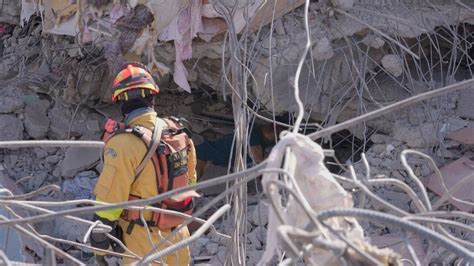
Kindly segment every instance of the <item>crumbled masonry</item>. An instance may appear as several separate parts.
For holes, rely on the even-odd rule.
[[[161,90],[154,103],[159,116],[184,117],[189,121],[195,145],[234,133],[234,158],[228,167],[208,165],[197,185],[202,197],[196,199],[193,220],[203,226],[188,241],[194,265],[367,265],[377,263],[388,265],[463,265],[474,264],[474,197],[472,191],[474,183],[474,107],[474,2],[466,0],[375,1],[367,0],[237,0],[111,1],[24,0],[3,2],[0,14],[0,263],[67,264],[95,264],[95,257],[88,237],[91,231],[110,231],[109,227],[91,222],[95,208],[116,208],[96,202],[93,190],[102,169],[102,149],[98,146],[85,148],[89,141],[100,141],[105,118],[121,119],[120,109],[111,102],[111,78],[125,61],[140,61],[150,69]],[[368,113],[424,93],[464,83],[465,89],[451,91],[357,123],[353,122],[342,130],[311,140],[308,135],[352,121]],[[280,135],[279,142],[265,151],[265,161],[259,165],[249,161],[252,127],[277,123],[289,131]],[[175,246],[138,258],[140,265],[174,251]],[[121,255],[107,251],[109,263],[121,263]],[[160,195],[146,201],[145,206],[163,199]],[[128,202],[124,208],[144,208]],[[59,145],[49,141],[73,141]]]

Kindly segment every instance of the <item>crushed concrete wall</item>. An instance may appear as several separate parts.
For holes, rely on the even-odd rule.
[[[162,89],[156,108],[159,115],[174,115],[187,117],[193,125],[196,139],[201,141],[204,135],[214,137],[233,132],[233,122],[221,119],[211,124],[212,119],[202,116],[203,112],[231,115],[230,103],[221,101],[222,72],[229,54],[228,47],[224,48],[224,33],[228,28],[221,15],[217,14],[208,1],[201,2],[203,30],[195,35],[190,33],[196,29],[186,28],[174,39],[168,36],[157,42],[157,37],[179,25],[177,18],[190,19],[184,15],[192,5],[200,5],[199,1],[182,1],[168,8],[165,17],[156,14],[163,6],[147,0],[145,7],[123,7],[115,2],[103,5],[90,1],[88,6],[69,5],[68,1],[43,1],[44,7],[35,5],[32,1],[23,0],[22,6],[9,3],[4,6],[12,12],[0,14],[0,22],[20,24],[20,6],[23,18],[28,18],[36,11],[52,7],[61,13],[59,20],[46,11],[46,23],[33,15],[23,27],[17,26],[1,34],[0,90],[4,96],[0,100],[0,140],[57,139],[98,139],[104,117],[121,118],[117,108],[110,105],[110,75],[120,60],[141,60],[153,67]],[[352,1],[321,1],[310,5],[310,25],[313,45],[305,63],[300,81],[301,95],[306,108],[305,118],[322,121],[330,125],[413,95],[472,77],[472,68],[416,64],[412,56],[381,34],[385,33],[417,53],[429,52],[431,48],[429,40],[441,27],[454,26],[470,30],[471,41],[474,21],[471,2],[466,8],[451,1],[418,1],[416,7],[408,10],[394,2],[373,5],[369,0]],[[466,155],[474,156],[472,151],[458,151],[459,143],[445,140],[449,133],[464,127],[473,127],[471,91],[439,98],[351,129],[356,136],[374,144],[365,151],[373,174],[396,178],[414,186],[399,160],[401,151],[408,148],[419,150],[432,155],[439,166]],[[251,87],[251,97],[258,100],[268,112],[296,112],[293,91],[294,74],[305,40],[301,3],[305,1],[281,1],[271,33],[269,25],[259,28],[269,22],[269,6],[276,1],[264,1],[268,4],[258,11],[263,13],[262,21],[254,20],[250,25],[252,32],[248,36],[257,51],[248,63],[256,81]],[[89,150],[86,156],[74,149],[36,149],[15,150],[0,154],[0,168],[26,192],[51,184],[61,184],[62,192],[51,196],[55,200],[88,198],[101,167],[97,150]],[[250,197],[248,211],[248,264],[257,263],[265,247],[267,226],[266,207],[257,197]],[[192,244],[191,251],[195,257],[211,258],[216,264],[225,260],[227,244],[209,234]],[[75,241],[79,240],[85,229],[56,222],[38,226],[42,231]],[[376,193],[404,210],[414,211],[414,203],[397,190],[381,189]],[[176,83],[176,69],[171,68],[181,59],[186,74],[185,81],[192,87],[191,94],[183,93]],[[429,177],[433,170],[425,160],[412,160],[416,176]],[[154,15],[144,22],[126,20],[139,11]],[[351,158],[346,163],[355,163],[356,173],[365,172],[363,163]],[[385,227],[365,228],[376,236],[386,234]],[[442,51],[456,50],[447,38],[447,42],[439,41]],[[246,27],[240,10],[235,25],[241,30]],[[115,47],[116,40],[133,36],[125,46]],[[189,59],[179,58],[178,47],[187,49]],[[337,8],[365,22],[359,23],[333,8]],[[34,256],[42,256],[42,250],[38,247],[30,247]],[[70,253],[80,258],[80,249],[71,249]],[[376,202],[368,201],[366,207],[379,208]],[[186,38],[186,46],[179,46],[180,38]],[[252,1],[254,9],[263,1]],[[201,206],[212,199],[203,197]],[[457,65],[462,59],[462,48],[460,53]],[[440,58],[431,55],[422,59]],[[164,75],[169,70],[174,76]],[[231,124],[223,127],[223,121]]]

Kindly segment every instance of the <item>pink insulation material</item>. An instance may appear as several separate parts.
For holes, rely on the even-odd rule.
[[[162,31],[158,38],[161,41],[167,41],[174,40],[176,52],[176,56],[174,76],[174,82],[186,91],[190,93],[190,86],[187,80],[187,71],[183,63],[184,60],[192,59],[192,39],[196,37],[198,33],[203,30],[202,17],[202,0],[192,0],[189,6],[181,11],[179,15]]]

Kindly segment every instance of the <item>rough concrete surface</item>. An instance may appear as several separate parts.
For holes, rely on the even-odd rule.
[[[26,102],[25,113],[25,118],[24,123],[27,134],[31,137],[35,139],[43,139],[47,135],[49,128],[51,122],[47,115],[47,111],[51,103],[47,100],[33,99]]]
[[[23,139],[23,129],[24,131],[23,123],[20,119],[15,116],[11,115],[0,115],[0,141],[16,140],[20,140]]]
[[[97,164],[100,159],[101,155],[100,150],[96,148],[70,148],[66,151],[64,160],[61,163],[61,172],[62,176],[67,177],[72,177],[81,171],[86,170],[92,167]]]
[[[156,16],[158,4],[139,5],[137,9],[149,15],[148,20],[138,24],[122,23],[134,17],[121,17],[137,7],[134,1],[127,7],[115,1],[86,1],[81,12],[76,12],[76,4],[65,1],[43,1],[50,9],[45,11],[46,17],[30,16],[38,6],[26,1],[4,1],[0,17],[0,140],[99,139],[105,117],[122,118],[119,108],[111,103],[110,81],[118,61],[134,59],[151,66],[161,91],[157,98],[155,109],[160,116],[174,115],[187,118],[193,127],[195,143],[233,133],[244,116],[250,122],[254,118],[250,108],[270,118],[283,113],[285,122],[291,124],[298,110],[294,96],[295,72],[306,43],[303,6],[275,11],[275,22],[241,35],[223,34],[227,28],[224,18],[205,1],[183,1],[171,6],[165,16]],[[472,38],[474,18],[470,1],[407,1],[332,0],[310,2],[308,23],[310,27],[311,49],[305,59],[300,78],[300,97],[304,105],[304,122],[330,126],[414,95],[472,78]],[[474,156],[471,148],[446,138],[450,133],[462,128],[474,128],[473,108],[474,92],[469,90],[435,98],[350,128],[349,133],[330,143],[318,140],[324,147],[346,155],[335,169],[337,174],[350,177],[345,167],[352,164],[358,177],[368,173],[360,152],[365,153],[372,177],[397,179],[418,192],[419,187],[400,160],[401,151],[413,148],[432,157],[437,166],[446,165]],[[59,202],[71,199],[93,199],[93,188],[102,167],[99,149],[57,148],[0,149],[0,184],[18,194],[27,193],[52,184],[60,186],[60,191],[41,193],[29,199]],[[207,231],[189,246],[197,265],[223,265],[245,246],[243,257],[247,265],[257,265],[268,246],[266,234],[278,235],[270,227],[272,218],[265,194],[252,191],[235,202],[236,193],[208,209],[201,217],[207,218],[227,201],[234,208],[215,224],[217,230],[233,236],[239,234],[239,244]],[[81,243],[88,226],[56,219],[33,225],[40,233]],[[378,247],[390,246],[409,259],[406,251],[394,239],[401,235],[397,228],[371,221],[360,223]],[[373,186],[372,191],[382,199],[407,212],[420,212],[413,200],[402,190],[391,186]],[[41,264],[45,248],[31,239],[21,237],[20,255],[9,258]],[[187,73],[184,78],[192,87],[191,94],[185,93],[173,82],[175,71],[165,76],[163,70],[180,61],[177,55],[190,59],[181,61]],[[386,206],[361,194],[357,188],[344,184],[358,207],[388,213]],[[434,167],[426,160],[410,154],[408,163],[417,177],[433,181]],[[431,255],[418,238],[411,238],[420,259],[432,255],[436,261],[452,262],[452,253],[445,256],[446,250],[437,250]],[[187,8],[190,2],[202,5],[202,23],[207,32],[179,31],[183,25],[199,25],[192,21],[201,15]],[[196,200],[196,211],[227,189],[224,184],[201,190],[205,196]],[[94,261],[90,252],[68,244],[59,244],[61,249],[88,264]],[[233,20],[235,29],[244,30],[247,23],[243,20],[248,1],[237,1],[237,16]],[[208,165],[200,182],[227,174],[227,168]],[[438,183],[426,193],[434,203],[443,192]],[[262,4],[280,6],[279,1],[251,1],[251,14]],[[166,42],[158,40],[159,33],[179,35]],[[458,210],[452,201],[443,205],[443,210]],[[245,107],[240,101],[244,89],[248,98]],[[446,174],[449,185],[457,178]],[[27,19],[20,28],[20,14]],[[77,29],[82,33],[64,36]],[[264,14],[274,16],[266,6]],[[34,214],[18,211],[23,217]],[[68,8],[54,9],[58,3]],[[454,228],[454,235],[463,234]],[[309,126],[304,133],[315,130]],[[261,20],[271,22],[270,16]],[[92,219],[89,214],[82,218]]]

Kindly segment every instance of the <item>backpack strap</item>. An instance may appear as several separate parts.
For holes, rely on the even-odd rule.
[[[164,127],[164,123],[163,120],[162,120],[157,117],[155,121],[155,127],[152,134],[151,142],[147,149],[147,152],[141,162],[138,166],[135,171],[134,183],[145,167],[147,162],[148,162],[156,151],[156,150],[159,145],[161,138],[162,132]]]

